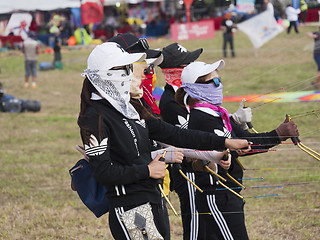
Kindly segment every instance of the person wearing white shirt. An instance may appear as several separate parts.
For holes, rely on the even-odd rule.
[[[271,12],[272,14],[273,16],[274,14],[274,9],[273,4],[269,1],[271,0],[265,0],[266,8],[266,10]]]
[[[294,27],[296,33],[299,33],[297,26],[298,15],[301,13],[300,9],[297,9],[293,8],[291,4],[288,4],[285,10],[286,15],[288,20],[289,20],[290,24],[287,30],[287,34],[289,34],[292,26]]]

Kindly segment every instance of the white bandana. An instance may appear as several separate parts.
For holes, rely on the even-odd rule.
[[[111,70],[103,71],[86,69],[83,74],[87,76],[89,80],[100,94],[104,98],[111,103],[112,106],[124,116],[130,119],[136,119],[140,120],[139,114],[135,109],[130,103],[130,89],[132,73],[131,71],[129,75],[127,75],[125,70]]]

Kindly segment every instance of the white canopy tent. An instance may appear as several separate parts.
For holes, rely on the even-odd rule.
[[[104,0],[104,5],[107,6],[113,6],[117,4],[117,3],[121,3],[121,4],[125,3],[129,3],[134,4],[144,1],[142,0]]]
[[[71,8],[75,8],[80,7],[80,0],[52,0],[54,1],[42,0],[3,0],[1,1],[0,2],[0,14],[9,13],[20,11],[33,11],[38,10],[43,11],[47,11],[59,9]]]
[[[139,3],[145,1],[143,0],[104,0],[104,5],[107,6],[113,6],[117,4],[118,3],[122,3],[120,4],[125,3],[134,4]],[[147,2],[162,2],[165,0],[147,0]]]
[[[10,13],[20,11],[33,11],[37,10],[44,11],[48,11],[60,9],[71,8],[76,8],[80,7],[80,0],[54,0],[50,1],[46,0],[1,0],[0,3],[0,14]],[[106,6],[110,6],[115,5],[118,3],[129,3],[133,4],[138,3],[144,1],[142,0],[104,0],[104,5]],[[153,2],[160,2],[165,0],[148,0],[146,1]]]

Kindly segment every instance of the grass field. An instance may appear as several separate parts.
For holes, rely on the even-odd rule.
[[[0,192],[0,239],[112,239],[108,226],[108,214],[98,219],[82,204],[75,191],[70,189],[70,177],[68,171],[82,156],[75,150],[75,145],[81,143],[77,121],[82,83],[81,74],[86,67],[86,59],[92,49],[88,47],[78,50],[64,50],[62,54],[64,66],[63,70],[57,70],[38,72],[38,89],[24,89],[24,56],[18,51],[0,52],[0,66],[2,70],[0,79],[8,93],[22,99],[41,100],[41,111],[37,113],[22,113],[16,114],[0,113]],[[262,168],[278,168],[271,170],[246,170],[244,174],[245,178],[263,178],[263,180],[243,181],[248,188],[242,192],[246,200],[245,208],[247,229],[251,239],[277,240],[284,239],[320,239],[320,173],[319,162],[293,145],[288,141],[284,144],[276,147],[274,151],[240,159],[247,169]],[[289,36],[284,32],[258,50],[256,55],[248,38],[241,32],[235,32],[235,42],[236,58],[225,58],[226,66],[220,73],[224,85],[225,95],[265,94],[283,87],[285,91],[312,90],[310,83],[316,73],[316,65],[312,57],[313,41],[306,36],[306,32],[318,30],[316,26],[300,26],[300,35],[292,32]],[[257,107],[260,103],[247,104],[253,108],[253,123],[256,130],[263,132],[276,128],[284,119],[286,113],[293,115],[319,109],[319,102],[294,102],[292,103],[271,103]],[[319,117],[312,115],[294,119],[299,128],[301,142],[320,152],[320,124]],[[196,40],[181,42],[189,51],[203,46],[204,51],[199,60],[212,62],[221,58],[222,37],[221,32],[216,32],[215,38],[208,40]],[[171,235],[173,240],[182,239],[181,220],[169,210],[171,225]],[[172,43],[170,39],[162,38],[149,41],[152,48],[162,47]],[[179,203],[176,194],[172,191],[170,198],[175,208],[179,210]],[[157,68],[157,86],[163,86],[164,82],[162,72]],[[223,104],[231,113],[238,108],[238,103],[229,103]],[[41,54],[38,61],[52,61],[53,56],[49,54]],[[266,188],[253,188],[262,185],[282,185],[282,187]],[[279,194],[279,197],[252,198],[253,196]]]

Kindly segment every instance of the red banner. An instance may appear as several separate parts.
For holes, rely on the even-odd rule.
[[[171,30],[171,38],[173,41],[177,41],[193,39],[206,38],[213,38],[214,36],[214,22],[211,20],[207,21],[204,21],[187,23],[177,24],[178,23],[171,24],[170,28]]]
[[[82,1],[81,10],[81,21],[82,25],[86,25],[92,23],[99,23],[102,21],[103,17],[103,6],[99,0],[94,0],[90,1]]]

